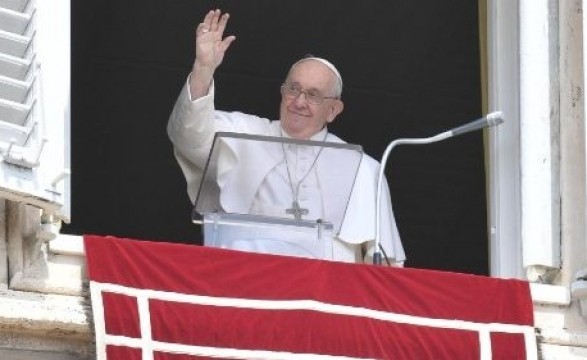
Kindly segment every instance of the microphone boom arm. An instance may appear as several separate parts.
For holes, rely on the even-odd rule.
[[[384,172],[388,157],[392,149],[396,146],[406,144],[411,145],[428,144],[444,140],[449,138],[485,128],[496,126],[504,122],[503,115],[499,110],[488,114],[484,117],[466,124],[427,138],[406,138],[394,140],[388,145],[383,154],[379,170],[377,181],[376,210],[375,231],[375,247],[373,257],[373,264],[377,265],[381,265],[382,261],[380,223],[380,213],[381,201],[382,185],[384,177]]]
[[[385,150],[381,160],[377,182],[376,211],[375,215],[376,219],[375,230],[375,239],[373,259],[373,264],[378,265],[382,265],[382,260],[380,226],[381,196],[385,169],[385,165],[391,151],[395,146],[402,145],[411,145],[428,144],[444,140],[453,136],[452,131],[445,131],[445,132],[426,138],[408,138],[396,139],[389,144]]]

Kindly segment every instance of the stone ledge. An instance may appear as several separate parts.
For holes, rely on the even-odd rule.
[[[534,283],[530,283],[530,287],[532,299],[534,304],[548,305],[563,306],[569,306],[571,302],[571,298],[569,288],[564,286],[553,285]]]
[[[560,346],[575,348],[579,348],[586,349],[585,351],[587,354],[587,333],[585,332],[571,331],[567,329],[539,329],[539,342],[545,344]]]
[[[91,328],[91,308],[87,300],[83,297],[74,296],[54,295],[6,290],[0,290],[0,331],[6,331],[43,333],[53,337],[63,337],[90,340],[94,337]]]
[[[62,234],[58,234],[57,237],[49,242],[49,247],[50,251],[54,254],[76,256],[85,257],[85,254],[83,240],[83,236]]]

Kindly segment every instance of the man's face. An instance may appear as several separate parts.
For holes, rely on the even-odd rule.
[[[290,136],[300,139],[307,139],[318,132],[328,123],[332,122],[342,110],[343,106],[341,100],[327,98],[320,104],[314,104],[307,101],[306,94],[301,93],[296,97],[287,95],[283,90],[280,108],[280,118],[283,128]],[[335,88],[336,78],[335,74],[326,66],[318,61],[312,60],[306,60],[297,64],[291,71],[286,81],[284,86],[294,86],[307,93],[318,94],[325,97],[333,97]]]

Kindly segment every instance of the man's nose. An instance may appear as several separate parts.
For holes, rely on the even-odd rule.
[[[299,94],[295,99],[294,97],[294,103],[298,106],[304,106],[308,105],[308,102],[306,97],[306,93],[302,91]]]

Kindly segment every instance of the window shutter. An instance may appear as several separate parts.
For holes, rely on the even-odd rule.
[[[70,78],[70,9],[69,0],[0,0],[0,197],[31,204],[44,209],[49,213],[68,221],[70,216],[69,203],[70,178],[69,174]]]

